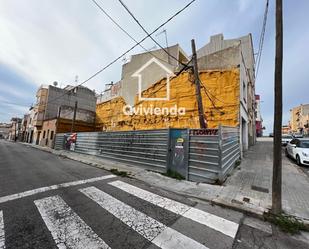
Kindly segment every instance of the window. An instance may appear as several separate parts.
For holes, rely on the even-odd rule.
[[[243,99],[246,103],[247,99],[247,93],[246,84],[243,80]]]
[[[50,140],[52,140],[54,135],[54,131],[51,131],[50,138]]]
[[[296,144],[297,140],[296,139],[292,139],[290,143],[291,144]]]
[[[300,140],[297,140],[296,143],[296,147],[300,147]]]
[[[307,141],[302,141],[300,145],[301,148],[309,148],[309,140]]]

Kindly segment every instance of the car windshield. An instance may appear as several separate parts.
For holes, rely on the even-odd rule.
[[[307,141],[303,141],[300,143],[300,147],[303,148],[309,148],[309,140]]]

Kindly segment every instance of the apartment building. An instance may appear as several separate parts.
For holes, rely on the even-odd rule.
[[[36,103],[29,112],[27,123],[27,142],[47,146],[52,147],[56,133],[76,131],[94,131],[95,123],[95,117],[96,99],[95,92],[86,87],[80,86],[76,87],[68,85],[64,88],[57,87],[56,85],[41,85],[36,94]],[[75,115],[74,123],[73,121]]]
[[[309,135],[309,104],[302,104],[299,106],[295,107],[290,110],[290,124],[291,132],[294,133],[298,133],[302,134]]]

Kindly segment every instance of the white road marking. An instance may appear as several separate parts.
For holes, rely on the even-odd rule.
[[[34,201],[47,227],[51,233],[53,237],[58,248],[91,249],[109,249],[110,247],[81,219],[64,201],[61,197],[57,196],[53,196]]]
[[[137,197],[165,209],[177,214],[181,215],[194,221],[202,224],[231,237],[235,238],[239,225],[236,223],[215,215],[209,213],[189,206],[181,203],[158,195],[150,192],[131,185],[121,181],[116,181],[108,183],[109,184]]]
[[[168,227],[156,220],[139,211],[124,203],[118,200],[104,192],[94,187],[90,187],[79,190],[106,210],[134,230],[153,243],[161,248],[171,249],[178,248],[188,248],[203,249],[207,249],[207,247],[188,237]]]
[[[3,211],[0,210],[0,249],[5,249],[5,235],[4,226]]]
[[[4,203],[5,202],[22,198],[40,193],[52,190],[56,190],[57,189],[62,188],[79,185],[87,183],[89,183],[102,180],[112,178],[117,176],[114,175],[105,175],[107,176],[102,176],[88,179],[70,182],[44,187],[39,188],[23,192],[10,195],[6,196],[0,197],[0,203]]]

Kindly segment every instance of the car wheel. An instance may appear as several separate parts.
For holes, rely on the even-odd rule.
[[[301,163],[299,155],[296,155],[296,161],[299,166],[301,166]]]

